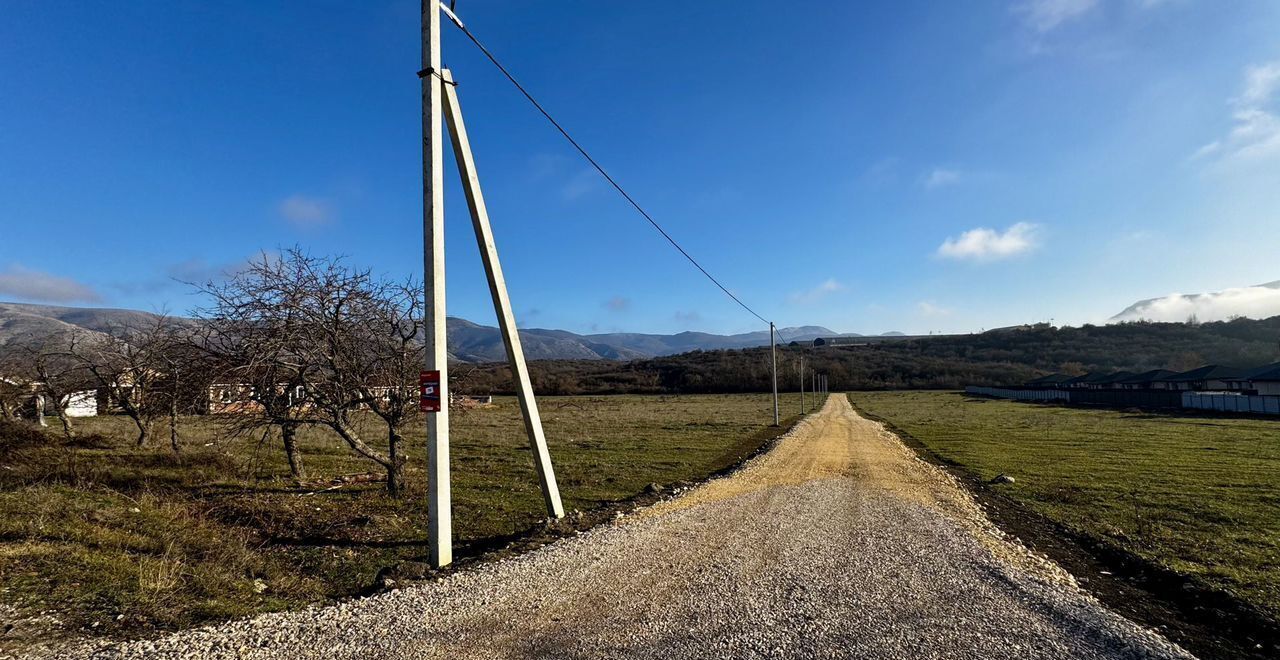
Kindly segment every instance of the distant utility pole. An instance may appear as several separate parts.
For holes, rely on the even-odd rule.
[[[800,414],[802,415],[806,412],[804,388],[804,377],[805,373],[804,362],[804,356],[801,355],[799,363],[799,374],[800,404]]]
[[[771,357],[772,379],[773,409],[774,417],[773,426],[777,427],[780,426],[780,415],[778,395],[777,378],[776,344],[775,333],[775,325],[770,321]]]
[[[813,393],[811,405],[811,408],[816,408],[818,403],[817,396],[818,376],[816,372],[812,372],[812,383],[811,392]]]
[[[432,564],[438,567],[452,563],[451,505],[449,475],[447,345],[445,303],[442,118],[447,121],[458,169],[499,324],[548,514],[555,519],[565,516],[530,379],[469,141],[451,73],[441,68],[440,37],[440,14],[443,10],[461,28],[461,22],[437,0],[422,0],[423,69],[418,72],[422,83],[423,128],[425,287],[427,306],[427,357],[422,382],[435,384],[438,406],[428,407],[425,394],[423,408],[427,413],[429,554]]]

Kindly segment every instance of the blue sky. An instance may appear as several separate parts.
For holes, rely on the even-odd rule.
[[[693,2],[673,6],[620,2],[459,0],[460,16],[677,239],[749,304],[782,325],[820,324],[842,331],[969,331],[1016,323],[1102,321],[1139,298],[1240,287],[1280,279],[1280,3],[1264,0],[1024,0],[980,2]],[[198,301],[175,279],[209,278],[258,252],[296,245],[398,277],[422,272],[417,2],[70,3],[6,1],[0,12],[0,299],[184,311]],[[445,25],[445,59],[455,76],[520,324],[580,331],[748,331],[759,324],[705,281],[588,168],[455,29]],[[450,162],[446,195],[450,314],[486,323],[494,318],[461,193]]]

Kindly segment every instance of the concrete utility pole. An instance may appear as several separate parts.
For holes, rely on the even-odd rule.
[[[446,115],[461,178],[495,309],[513,377],[517,386],[519,400],[531,449],[548,513],[553,518],[563,518],[564,512],[528,369],[525,360],[485,204],[454,84],[450,72],[446,69],[440,73],[445,95]]]
[[[777,381],[777,369],[776,350],[775,329],[774,324],[770,321],[771,355],[772,382],[773,406],[774,418],[773,426],[777,427],[780,426],[780,416]]]
[[[811,405],[811,408],[816,408],[818,404],[817,394],[818,377],[815,371],[812,375],[812,381],[811,392],[813,393]]]
[[[454,151],[496,313],[506,349],[548,514],[557,519],[565,515],[523,352],[469,142],[451,75],[441,68],[440,15],[443,10],[460,28],[463,24],[437,0],[421,0],[422,68],[418,73],[422,85],[423,157],[425,333],[427,347],[424,369],[438,372],[439,410],[427,412],[428,494],[428,533],[430,562],[438,568],[452,562],[451,503],[449,465],[449,404],[445,291],[442,119],[447,119]],[[423,374],[424,388],[430,375]]]
[[[452,562],[451,503],[449,464],[449,397],[445,294],[442,111],[441,85],[438,76],[441,66],[440,21],[439,0],[421,0],[422,60],[419,75],[421,85],[423,154],[423,188],[425,339],[426,345],[424,370],[439,372],[440,412],[427,413],[428,519],[429,558],[437,568]]]

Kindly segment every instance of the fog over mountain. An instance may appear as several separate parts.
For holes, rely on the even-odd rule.
[[[1262,319],[1280,315],[1280,280],[1269,283],[1200,294],[1171,294],[1163,297],[1144,300],[1134,303],[1109,320],[1113,322],[1144,320],[1170,322],[1181,322],[1193,317],[1202,322],[1228,320],[1235,317]]]

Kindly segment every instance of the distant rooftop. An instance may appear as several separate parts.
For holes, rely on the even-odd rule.
[[[1239,377],[1245,373],[1244,369],[1220,365],[1208,365],[1160,379],[1169,382],[1181,382],[1214,379],[1226,379]]]

